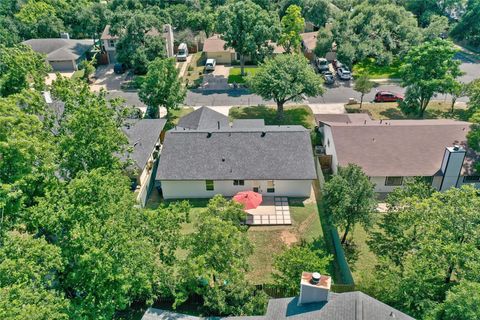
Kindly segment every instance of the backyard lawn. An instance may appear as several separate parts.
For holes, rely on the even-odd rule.
[[[231,68],[230,69],[230,70],[228,78],[228,83],[245,83],[245,76],[241,76],[241,68],[236,66]],[[258,68],[258,67],[255,66],[253,67],[249,66],[251,67],[244,67],[246,75],[253,75],[257,72]]]
[[[273,259],[275,255],[280,253],[289,245],[305,240],[310,241],[315,240],[319,247],[324,247],[322,229],[321,227],[315,198],[306,199],[296,198],[289,198],[289,202],[292,221],[292,226],[267,226],[249,227],[247,234],[255,250],[249,260],[251,268],[247,275],[247,279],[256,284],[266,283],[272,280],[273,263]],[[189,201],[192,207],[190,214],[190,222],[182,225],[181,234],[188,234],[194,231],[195,223],[200,219],[205,209],[209,199],[190,199]],[[158,200],[152,199],[147,206],[152,209],[156,208],[159,204]],[[187,253],[183,250],[179,250],[177,253],[179,257],[185,257]]]
[[[399,108],[397,103],[363,103],[362,109],[359,108],[359,104],[347,105],[345,107],[348,113],[368,112],[372,118],[376,120],[385,119],[417,119],[413,116],[407,116]],[[468,119],[467,110],[464,105],[457,104],[452,115],[451,110],[451,105],[450,101],[444,102],[434,101],[430,103],[425,112],[424,119],[436,119],[440,118],[464,120]]]
[[[315,125],[314,115],[309,107],[300,105],[301,106],[286,106],[284,109],[284,117],[283,121],[279,121],[276,117],[277,114],[276,107],[266,106],[238,107],[234,107],[230,109],[229,114],[230,119],[264,119],[266,125],[301,125],[309,129],[313,129]]]
[[[367,74],[372,79],[396,79],[400,78],[399,70],[400,66],[400,62],[398,61],[393,62],[390,66],[381,66],[376,64],[374,59],[369,58],[365,60],[358,63],[353,66],[353,73],[355,77],[361,74]]]

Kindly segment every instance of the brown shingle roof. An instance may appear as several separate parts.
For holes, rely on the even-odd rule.
[[[460,145],[468,150],[463,172],[471,175],[471,163],[477,155],[467,148],[466,136],[470,129],[470,123],[464,121],[446,120],[402,120],[374,121],[363,123],[329,122],[323,122],[331,127],[338,160],[340,167],[353,163],[360,165],[368,176],[433,176],[440,170],[445,148],[455,144]]]
[[[119,39],[119,36],[115,36],[110,34],[110,25],[106,25],[105,29],[103,31],[100,39],[103,40],[115,40]],[[160,32],[155,28],[153,28],[147,32],[147,35],[152,36],[156,36],[160,35]],[[167,33],[163,33],[164,36]]]
[[[301,35],[304,46],[310,51],[312,51],[315,49],[317,41],[317,36],[318,32],[309,32],[305,33],[302,33]]]
[[[346,113],[342,114],[315,114],[315,119],[317,124],[320,125],[323,123],[328,122],[334,122],[355,123],[360,123],[371,122],[372,120],[368,114],[364,113],[357,113],[349,114]]]
[[[231,48],[226,48],[225,50],[225,46],[226,42],[225,41],[221,39],[219,35],[213,35],[205,40],[203,50],[205,52],[232,52],[230,53],[236,52]]]

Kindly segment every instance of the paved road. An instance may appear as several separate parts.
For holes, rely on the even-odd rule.
[[[220,90],[216,91],[212,90],[204,91],[198,88],[198,90],[189,90],[184,104],[192,106],[200,106],[204,105],[209,106],[247,105],[270,104],[274,103],[271,101],[265,101],[260,97],[251,93],[247,89],[228,90],[224,91]],[[349,98],[360,99],[360,94],[353,89],[353,82],[337,82],[337,85],[333,87],[327,87],[326,93],[322,96],[308,98],[304,103],[346,103]],[[480,63],[475,63],[464,61],[460,67],[465,74],[458,80],[468,83],[475,79],[480,78]],[[385,84],[377,87],[364,97],[365,102],[373,100],[376,91],[384,90],[399,93],[404,93],[404,89],[397,84]],[[443,95],[439,95],[434,98],[436,100],[444,100],[450,97]],[[460,102],[466,102],[468,99],[464,97],[457,100]]]

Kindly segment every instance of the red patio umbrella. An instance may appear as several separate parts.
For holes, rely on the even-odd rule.
[[[233,198],[233,200],[244,205],[244,209],[247,210],[254,209],[258,207],[262,202],[262,195],[258,193],[251,191],[244,191],[237,193]]]

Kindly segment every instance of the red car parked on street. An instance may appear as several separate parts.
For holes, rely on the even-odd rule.
[[[377,92],[374,99],[375,102],[398,102],[403,101],[404,97],[402,95],[394,93],[387,91],[379,91],[381,92]]]

